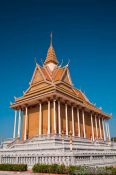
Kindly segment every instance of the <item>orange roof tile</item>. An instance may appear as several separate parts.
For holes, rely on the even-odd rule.
[[[74,89],[74,90],[79,98],[81,98],[83,101],[88,102],[89,102],[89,101],[85,95],[79,90],[78,89]]]
[[[62,75],[64,71],[64,68],[60,68],[58,67],[53,70],[53,72],[48,69],[48,67],[41,67],[41,69],[46,79],[49,81],[53,80],[54,81],[59,81],[60,80]]]

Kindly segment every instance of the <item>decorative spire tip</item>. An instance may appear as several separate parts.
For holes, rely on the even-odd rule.
[[[52,31],[50,34],[50,47],[52,47]]]
[[[34,57],[34,61],[37,66],[37,61],[36,57]]]

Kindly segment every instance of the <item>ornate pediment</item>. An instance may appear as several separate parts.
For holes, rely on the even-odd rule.
[[[45,78],[38,64],[36,67],[31,81],[31,85],[33,85],[34,84],[42,81],[46,79]]]
[[[62,76],[61,80],[66,83],[72,86],[73,85],[71,79],[70,74],[68,68],[66,68]]]

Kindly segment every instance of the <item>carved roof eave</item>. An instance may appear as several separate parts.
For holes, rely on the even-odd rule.
[[[10,108],[15,109],[22,108],[20,107],[28,106],[30,104],[35,104],[40,103],[38,102],[44,98],[46,98],[46,99],[51,97],[51,94],[52,96],[55,92],[55,90],[50,90],[52,91],[46,92],[47,93],[37,95],[32,98],[33,97],[29,98],[28,98],[24,100],[22,100],[18,102],[12,103],[10,106]]]
[[[43,96],[45,92],[48,92],[54,89],[55,89],[53,85],[49,85],[51,86],[46,86],[46,88],[42,88],[38,90],[34,91],[32,91],[32,92],[25,95],[21,97],[15,99],[15,103],[16,103],[23,100],[30,98],[34,98],[32,97],[40,94],[43,94]]]
[[[73,96],[70,95],[72,94],[68,94],[61,90],[62,89],[55,88],[50,91],[43,94],[44,93],[40,94],[39,94],[32,98],[33,97],[29,98],[28,98],[24,100],[22,99],[21,101],[17,102],[16,102],[9,107],[13,108],[26,104],[24,105],[28,104],[29,100],[34,101],[35,100],[39,100],[44,97],[45,99],[46,97],[46,95],[50,94],[50,96],[57,96],[59,93],[63,95],[59,96],[61,98],[66,97],[68,97],[64,99],[67,100],[71,101],[72,99],[72,103],[77,102],[77,106],[78,105],[80,104],[83,108],[85,106],[81,105],[83,104],[81,100],[79,98],[75,98],[75,100]]]
[[[90,100],[87,98],[87,97],[81,90],[77,89],[74,87],[73,89],[76,94],[77,94],[76,90],[78,90],[81,95],[82,95],[86,102],[90,103],[91,104]]]
[[[39,85],[43,83],[48,83],[46,84],[52,85],[52,82],[51,82],[47,80],[45,80],[32,84],[30,84],[29,88],[25,91],[24,95],[27,95],[30,89],[35,86]],[[19,98],[20,98],[20,97],[19,96]]]
[[[67,83],[60,80],[52,82],[55,84],[53,85],[63,84],[72,89],[73,91],[73,86]],[[75,92],[75,94],[76,94],[76,93]]]
[[[107,118],[112,118],[112,116],[111,115],[106,113],[102,111],[98,108],[94,106],[91,105],[91,106],[88,104],[84,103],[81,99],[77,97],[73,97],[74,100],[75,98],[77,105],[80,105],[81,107],[89,109],[89,110],[94,112],[94,113],[102,115]],[[58,92],[62,92],[62,90],[61,89],[57,89]],[[67,94],[68,95],[70,96],[69,99],[71,102],[71,97],[70,99],[71,95]],[[63,93],[64,93],[64,92],[63,91]],[[68,99],[67,98],[67,100],[68,100]]]
[[[61,97],[62,99],[64,95],[65,99],[68,98],[66,99],[73,102],[71,103],[75,103],[80,106],[84,108],[86,108],[94,112],[102,115],[107,118],[111,118],[111,115],[105,113],[99,109],[91,105],[85,103],[79,98],[75,95],[73,95],[70,93],[68,93],[61,88],[56,86],[55,88],[55,86],[53,87],[47,91],[43,93],[42,91],[41,93],[34,95],[36,96],[25,98],[25,99],[23,98],[11,105],[10,107],[13,108],[19,107],[19,106],[28,104],[29,102],[33,102],[34,100],[36,101],[41,99],[42,98],[46,98],[47,95],[48,97],[50,93],[50,97],[52,95],[58,95],[59,93],[62,94]]]
[[[71,85],[65,82],[61,81],[57,81],[53,83],[56,85],[58,85],[62,84],[66,86],[71,89],[72,89],[72,90],[77,97],[79,95],[75,92],[75,88]],[[86,101],[91,104],[89,100],[85,95],[85,94],[82,93],[82,91],[78,90],[83,96],[85,98],[85,102]],[[80,99],[82,100],[81,97]]]
[[[42,81],[36,84],[32,85],[30,85],[30,86],[24,94],[24,95],[20,97],[15,99],[15,102],[17,102],[21,100],[22,100],[28,96],[34,95],[35,94],[39,92],[39,94],[41,90],[44,94],[44,90],[48,89],[46,90],[51,90],[51,88],[55,88],[54,87],[58,85],[56,84],[63,84],[68,87],[72,89],[73,91],[73,87],[70,85],[64,82],[60,81],[55,82],[53,83],[46,80],[44,81]],[[31,88],[32,87],[33,87],[42,83],[44,83],[45,82],[49,84],[49,86],[44,88],[42,87],[41,89],[29,92],[28,94],[28,92]],[[75,94],[76,96],[76,93]]]

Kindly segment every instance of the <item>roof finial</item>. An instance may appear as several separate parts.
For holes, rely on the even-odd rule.
[[[67,65],[68,66],[69,66],[70,60],[69,58]]]
[[[52,31],[50,34],[50,47],[52,47]]]
[[[35,56],[34,59],[35,64],[37,64],[37,60]]]

